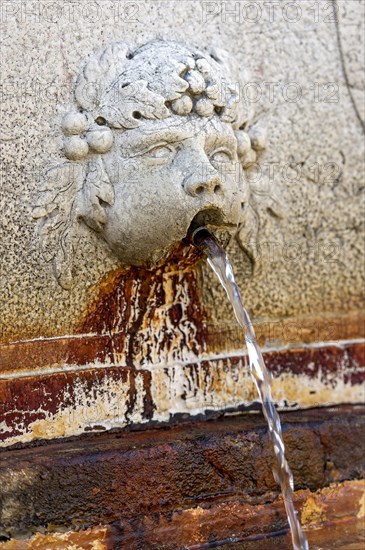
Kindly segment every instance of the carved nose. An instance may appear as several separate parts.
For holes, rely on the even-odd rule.
[[[212,195],[220,193],[221,189],[221,181],[218,173],[212,166],[205,175],[203,170],[198,170],[187,177],[184,182],[184,188],[186,193],[191,196],[194,197],[201,195]]]

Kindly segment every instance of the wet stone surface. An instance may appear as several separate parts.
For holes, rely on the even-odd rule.
[[[1,522],[3,533],[9,536],[53,526],[56,531],[61,528],[76,529],[120,521],[139,525],[142,533],[149,516],[164,522],[179,510],[206,509],[236,500],[243,506],[256,506],[277,501],[278,489],[271,472],[272,457],[264,420],[260,415],[244,416],[139,432],[92,434],[67,441],[2,451],[0,476],[2,505]],[[317,490],[334,482],[361,478],[365,475],[364,454],[364,417],[362,408],[341,407],[337,408],[282,414],[284,438],[297,489]],[[269,531],[283,530],[286,525],[285,513],[276,515],[275,505],[270,512]],[[226,513],[217,509],[217,517],[223,522]],[[252,527],[254,534],[257,526],[255,522]]]

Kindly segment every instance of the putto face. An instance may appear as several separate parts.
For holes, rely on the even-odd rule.
[[[250,213],[250,192],[242,168],[255,162],[256,152],[264,148],[264,134],[257,125],[250,127],[250,111],[240,95],[242,72],[225,52],[202,52],[173,42],[153,41],[134,50],[122,43],[111,44],[88,60],[78,78],[75,86],[76,110],[65,115],[62,124],[64,139],[63,151],[69,162],[61,167],[61,172],[73,176],[57,177],[47,172],[45,180],[52,179],[53,192],[49,193],[49,184],[40,192],[34,214],[39,220],[39,233],[46,242],[48,228],[57,228],[61,253],[48,247],[45,252],[53,262],[58,280],[66,288],[70,288],[72,276],[72,256],[77,240],[79,223],[84,223],[108,243],[110,249],[120,260],[121,264],[152,267],[165,259],[179,242],[185,238],[191,226],[206,225],[225,243],[242,228]]]
[[[193,220],[201,212],[201,222],[212,223],[231,235],[236,232],[240,219],[241,203],[240,192],[243,187],[243,172],[237,160],[237,145],[235,136],[230,125],[223,123],[216,116],[208,121],[186,119],[182,122],[178,117],[172,117],[168,122],[146,121],[144,127],[123,132],[116,132],[113,149],[103,156],[104,167],[114,190],[114,203],[106,206],[106,221],[101,231],[101,235],[120,259],[130,265],[152,265],[167,256],[172,248],[185,237]]]

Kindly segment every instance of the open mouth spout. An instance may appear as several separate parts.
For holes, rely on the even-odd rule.
[[[193,219],[189,227],[186,238],[191,243],[196,244],[195,242],[199,235],[201,237],[204,231],[214,236],[217,241],[222,247],[226,247],[237,230],[237,225],[228,223],[224,219],[222,212],[216,209],[208,209],[199,212]]]

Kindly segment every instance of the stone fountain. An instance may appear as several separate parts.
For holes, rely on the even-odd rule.
[[[101,544],[100,548],[183,548],[242,543],[264,535],[267,549],[273,533],[288,544],[286,517],[272,476],[270,447],[238,331],[224,295],[187,237],[192,229],[204,225],[229,252],[271,374],[274,401],[283,412],[284,437],[296,484],[294,496],[303,526],[317,528],[317,541],[330,540],[326,525],[340,514],[347,518],[356,539],[364,468],[361,448],[363,388],[363,316],[358,304],[362,294],[361,205],[362,121],[358,95],[344,84],[357,79],[355,38],[343,37],[341,23],[330,20],[318,33],[333,46],[328,51],[314,34],[303,48],[301,18],[295,25],[283,17],[272,23],[268,36],[256,33],[268,23],[261,19],[245,33],[220,3],[204,2],[198,18],[194,2],[189,13],[174,1],[174,14],[183,24],[170,41],[171,12],[162,23],[161,35],[150,29],[139,37],[141,21],[157,23],[165,3],[113,3],[108,13],[104,4],[96,20],[81,10],[60,18],[50,34],[49,12],[24,12],[8,5],[4,12],[9,63],[4,74],[3,98],[7,115],[2,124],[3,165],[2,212],[2,320],[0,364],[0,409],[1,469],[0,548],[14,548],[21,536],[49,548],[51,544]],[[275,32],[289,41],[285,52],[270,50]],[[30,42],[37,43],[38,59],[31,56]],[[356,21],[356,9],[341,16]],[[224,37],[217,41],[217,24]],[[104,25],[109,16],[115,24]]]

